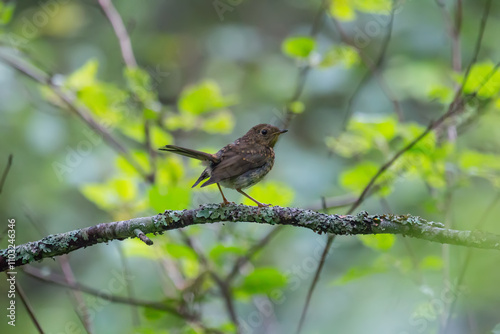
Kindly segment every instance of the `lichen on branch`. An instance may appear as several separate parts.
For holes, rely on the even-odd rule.
[[[479,248],[500,250],[500,236],[483,232],[463,231],[444,228],[441,223],[431,222],[417,216],[405,215],[370,215],[365,212],[361,212],[356,215],[330,215],[309,210],[277,206],[264,208],[241,205],[232,205],[208,204],[192,210],[168,210],[155,216],[135,218],[123,221],[104,223],[89,227],[63,233],[48,236],[40,240],[26,243],[12,248],[0,250],[0,271],[11,270],[18,266],[48,258],[69,253],[78,249],[114,240],[122,240],[139,236],[147,244],[153,243],[144,234],[161,234],[166,231],[182,228],[193,225],[222,222],[246,222],[276,225],[287,225],[304,227],[318,233],[329,233],[339,235],[378,234],[398,234],[430,241]]]

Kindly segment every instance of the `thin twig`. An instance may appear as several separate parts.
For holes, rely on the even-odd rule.
[[[355,203],[351,207],[347,213],[350,214],[363,202],[366,196],[375,183],[378,178],[387,170],[403,155],[431,132],[443,123],[449,117],[453,115],[462,108],[467,101],[463,101],[461,97],[469,76],[472,66],[476,63],[486,25],[488,14],[491,4],[491,0],[488,0],[481,20],[478,37],[477,38],[473,57],[466,70],[463,81],[460,87],[456,92],[453,100],[450,104],[447,112],[437,120],[430,123],[424,132],[398,152],[393,158],[383,165],[371,179],[360,195]],[[334,236],[329,236],[318,267],[309,290],[308,298],[312,298],[312,294],[314,290],[325,260],[334,238]],[[496,72],[500,64],[499,62],[489,74],[477,91],[485,85]],[[347,37],[343,31],[339,23],[332,17],[331,17],[339,30],[343,39]],[[307,313],[307,308],[310,302],[306,300],[303,313]],[[473,94],[469,99],[475,97]]]
[[[289,125],[294,115],[294,112],[290,108],[291,103],[298,100],[302,94],[309,73],[312,68],[311,64],[305,64],[300,70],[298,75],[297,84],[293,93],[291,97],[286,105],[286,109],[285,118],[282,126],[286,129]],[[327,7],[327,0],[322,0],[315,17],[312,26],[311,25],[310,37],[313,38],[317,35],[320,29],[323,15],[326,7]]]
[[[461,72],[462,63],[460,45],[460,35],[462,20],[462,0],[457,0],[456,2],[457,4],[454,18],[452,18],[450,12],[446,8],[444,2],[436,0],[436,3],[440,9],[443,17],[445,21],[450,38],[451,42],[451,57],[452,69],[456,72]]]
[[[270,242],[272,238],[284,228],[284,226],[279,226],[274,228],[269,232],[248,250],[245,255],[243,255],[236,260],[231,271],[226,277],[225,282],[229,283],[235,278],[241,268],[247,263],[263,248]]]
[[[36,327],[39,333],[42,334],[44,333],[43,328],[42,330],[41,326],[34,313],[34,311],[30,304],[24,291],[20,284],[17,282],[15,283],[16,289],[22,301],[25,306],[30,318]]]
[[[131,275],[129,266],[121,244],[117,244],[117,248],[121,263],[124,277],[130,277]],[[138,310],[136,306],[131,305],[131,313],[132,323],[134,327],[138,327],[140,323],[140,319]],[[127,291],[127,295],[130,300],[135,298],[134,290],[132,285],[128,280],[123,284],[125,284]]]
[[[385,57],[392,35],[394,18],[395,12],[395,0],[393,0],[389,23],[387,28],[387,32],[381,46],[378,57],[373,66],[373,72],[370,68],[365,74],[348,100],[347,103],[345,115],[342,128],[344,131],[347,129],[347,125],[352,114],[352,107],[354,100],[358,95],[358,94],[371,77],[375,71],[379,71],[381,67]],[[402,114],[397,113],[398,117],[402,117]],[[395,111],[399,110],[395,105]],[[362,50],[357,49],[358,53]],[[337,28],[340,26],[338,24]]]
[[[89,311],[82,294],[81,291],[76,290],[72,290],[71,292],[73,307],[79,319],[87,332],[88,333],[92,333],[92,326],[91,319]],[[76,279],[70,265],[68,255],[63,255],[57,259],[65,278],[66,282],[70,283],[75,283]],[[30,223],[39,234],[41,236],[47,235],[48,233],[47,229],[35,219],[28,208],[26,206],[25,211],[25,215]]]
[[[90,313],[80,290],[74,289],[76,290],[71,290],[74,301],[74,307],[77,314],[85,329],[89,334],[93,333]],[[65,278],[68,283],[72,284],[76,283],[76,279],[74,275],[73,271],[69,263],[68,255],[64,255],[58,259]]]
[[[101,299],[116,303],[131,305],[149,308],[170,313],[171,314],[183,318],[190,318],[186,314],[182,314],[174,308],[167,305],[163,302],[155,302],[119,296],[111,294],[104,290],[99,290],[77,282],[71,283],[67,282],[63,276],[53,273],[46,275],[38,268],[31,266],[25,266],[22,271],[30,276],[42,281],[59,286],[80,291],[97,297]]]
[[[317,284],[325,262],[328,254],[330,250],[331,246],[335,239],[336,235],[332,234],[333,235],[328,235],[328,238],[324,248],[317,268],[311,284],[308,290],[303,308],[302,310],[300,319],[297,328],[296,333],[298,334],[301,332],[307,313],[313,293]]]
[[[495,195],[493,199],[484,211],[480,219],[476,224],[475,229],[481,230],[484,223],[487,219],[500,200],[500,192]],[[456,285],[459,290],[462,285],[471,260],[473,251],[471,249],[467,249],[465,259],[462,265],[457,281],[457,285]],[[458,294],[454,294],[454,298],[450,305],[444,326],[443,333],[447,333],[450,327],[451,319],[455,310],[456,305],[458,298]]]
[[[135,68],[138,66],[136,61],[131,43],[130,37],[119,13],[114,6],[111,0],[99,0],[99,3],[104,13],[112,25],[114,32],[119,42],[122,56],[124,60],[125,64],[128,68]],[[153,184],[156,176],[156,153],[151,144],[151,121],[144,117],[144,123],[145,145],[149,157],[151,170],[147,178]]]
[[[75,96],[68,92],[64,91],[58,86],[52,82],[51,78],[44,72],[18,57],[12,57],[8,55],[0,53],[0,60],[1,60],[28,77],[43,85],[47,85],[52,91],[66,105],[68,109],[74,113],[88,125],[93,130],[102,136],[105,142],[112,148],[127,160],[127,161],[146,181],[150,181],[147,174],[143,169],[130,154],[126,148],[119,141],[114,138],[110,132],[93,118],[90,111],[85,107],[77,103]]]
[[[98,0],[99,3],[106,16],[110,22],[117,37],[119,41],[121,52],[126,66],[131,67],[137,67],[137,63],[134,55],[131,43],[130,38],[127,32],[126,28],[120,15],[114,6],[111,0]]]
[[[2,191],[8,174],[12,165],[13,158],[13,154],[9,154],[6,166],[3,172],[2,176],[0,180],[0,195]]]
[[[240,333],[240,329],[239,322],[235,308],[233,299],[232,292],[229,285],[216,274],[215,272],[211,271],[210,273],[212,277],[218,286],[225,303],[226,308],[231,320],[236,327],[235,332],[236,334]]]
[[[328,15],[334,24],[340,35],[342,41],[347,44],[354,48],[363,62],[368,68],[373,75],[377,80],[380,87],[386,96],[393,106],[395,112],[399,120],[403,120],[403,113],[399,102],[392,92],[378,68],[380,64],[375,63],[367,56],[365,54],[361,48],[360,48],[351,40],[343,29],[340,23],[331,15]],[[386,51],[382,49],[383,53],[381,53],[382,58],[380,58],[376,61],[383,61],[384,56]],[[388,47],[389,40],[386,39],[384,42]],[[392,33],[385,36],[390,39]],[[393,16],[394,11],[394,7],[391,12]],[[390,27],[392,31],[392,29],[392,18]]]
[[[15,281],[15,287],[16,291],[19,295],[24,306],[25,306],[31,320],[37,329],[40,334],[43,334],[44,332],[39,322],[34,313],[34,311],[23,289],[15,277],[6,273],[8,280],[10,277],[14,277]]]

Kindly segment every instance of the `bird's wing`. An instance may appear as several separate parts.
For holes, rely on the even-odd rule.
[[[264,147],[248,149],[249,150],[243,150],[239,147],[234,145],[228,145],[222,150],[224,150],[221,156],[221,162],[219,163],[213,168],[210,179],[201,186],[203,187],[233,177],[238,176],[252,169],[263,166],[272,156],[272,151]]]

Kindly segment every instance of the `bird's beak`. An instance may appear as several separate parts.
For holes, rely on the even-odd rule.
[[[279,134],[282,134],[288,132],[288,130],[286,129],[279,131]]]

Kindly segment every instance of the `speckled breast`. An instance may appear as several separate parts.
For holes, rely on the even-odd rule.
[[[235,189],[244,189],[250,187],[254,185],[263,179],[269,172],[272,168],[274,164],[274,156],[270,159],[262,166],[248,171],[238,176],[229,179],[223,180],[220,183],[223,187]]]

